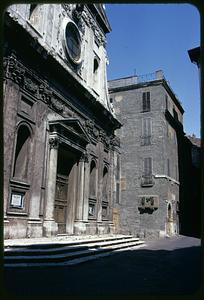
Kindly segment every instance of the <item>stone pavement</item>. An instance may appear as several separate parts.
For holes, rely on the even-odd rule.
[[[18,296],[41,296],[54,297],[59,300],[59,296],[76,296],[84,298],[86,296],[125,296],[154,295],[189,295],[193,293],[199,292],[201,280],[201,253],[200,240],[195,238],[180,236],[170,238],[166,238],[155,241],[148,241],[144,247],[137,250],[133,248],[126,251],[120,252],[114,255],[74,266],[49,268],[15,269],[11,269],[5,270],[5,282],[4,280],[5,293],[11,297]]]

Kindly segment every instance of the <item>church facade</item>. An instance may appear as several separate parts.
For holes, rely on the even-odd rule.
[[[103,6],[99,4],[88,4],[84,5],[72,4],[17,4],[9,7],[5,13],[4,20],[4,172],[4,230],[5,238],[18,238],[48,236],[53,236],[59,234],[99,234],[115,232],[113,202],[116,186],[114,180],[114,162],[118,154],[119,140],[115,135],[115,130],[121,126],[120,122],[115,117],[112,105],[109,101],[106,74],[107,57],[105,47],[107,33],[111,31]]]

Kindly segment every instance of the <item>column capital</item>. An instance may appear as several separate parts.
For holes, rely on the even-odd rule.
[[[86,152],[82,153],[82,154],[80,158],[80,161],[83,162],[88,163],[89,161],[89,156],[87,152]]]
[[[50,149],[58,149],[59,145],[59,138],[57,137],[50,137],[49,139]]]

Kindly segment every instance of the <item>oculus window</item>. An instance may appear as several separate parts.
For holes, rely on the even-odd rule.
[[[65,35],[66,49],[69,57],[75,64],[79,64],[81,61],[81,39],[80,34],[75,24],[71,22],[68,22],[65,29]]]

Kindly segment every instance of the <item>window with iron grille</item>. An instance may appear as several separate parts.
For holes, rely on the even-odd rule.
[[[146,145],[150,145],[151,143],[151,136],[152,126],[152,122],[151,118],[144,118],[146,119],[142,119],[142,139],[141,143],[143,146]]]
[[[150,92],[143,92],[142,99],[142,108],[143,112],[147,112],[150,111]]]

